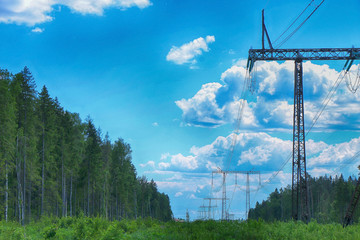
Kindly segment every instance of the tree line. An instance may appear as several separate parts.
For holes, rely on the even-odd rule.
[[[308,181],[310,188],[309,194],[311,218],[320,223],[343,223],[344,219],[358,180],[356,177],[352,176],[345,180],[342,174],[339,176],[332,177],[327,175],[316,178],[310,177]],[[261,203],[257,202],[254,208],[249,211],[248,217],[251,219],[258,219],[260,218],[267,221],[276,221],[274,220],[286,221],[292,219],[291,212],[292,207],[291,192],[291,186],[289,185],[285,188],[275,189],[275,191],[270,194],[268,198]],[[352,219],[356,222],[358,222],[360,216],[360,212],[357,208]]]
[[[62,108],[57,98],[50,97],[47,88],[43,87],[39,94],[36,90],[36,84],[30,71],[26,66],[22,71],[14,75],[7,70],[0,69],[0,200],[0,210],[0,219],[18,221],[22,224],[39,219],[43,216],[54,216],[59,217],[83,215],[88,216],[100,216],[110,220],[119,220],[123,218],[153,217],[163,221],[171,220],[172,214],[169,198],[166,194],[158,192],[156,184],[153,180],[149,181],[144,177],[138,177],[131,156],[132,151],[130,145],[120,138],[111,143],[108,133],[103,137],[101,131],[95,127],[93,120],[89,117],[83,122],[80,118],[78,113],[72,113]]]

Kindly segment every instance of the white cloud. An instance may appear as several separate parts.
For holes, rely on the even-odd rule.
[[[179,197],[183,195],[183,193],[181,192],[177,192],[175,195],[175,197]]]
[[[190,199],[197,199],[199,198],[194,195],[196,194],[191,194],[187,197]]]
[[[190,154],[185,156],[181,154],[172,155],[162,159],[162,160],[170,158],[169,161],[160,162],[158,166],[163,170],[179,171],[206,172],[214,170],[218,167],[222,169],[230,167],[234,169],[237,165],[241,168],[257,168],[260,166],[264,166],[269,170],[273,170],[280,166],[291,150],[292,146],[292,142],[273,137],[265,133],[241,133],[239,134],[231,134],[226,137],[219,136],[211,144],[200,147],[193,146],[190,150]],[[229,154],[232,150],[232,158],[230,159]],[[236,145],[232,147],[234,140]],[[270,163],[269,167],[265,165]]]
[[[160,125],[156,122],[154,122],[153,124],[152,122],[152,126],[157,127]]]
[[[4,0],[0,2],[0,22],[8,23],[12,23],[25,24],[32,26],[38,23],[48,22],[47,21],[52,21],[52,17],[48,14],[53,11],[52,5],[56,2],[52,0],[35,0],[31,1],[25,0]]]
[[[162,169],[166,169],[170,167],[172,165],[170,163],[162,162],[161,161],[158,165],[159,168]]]
[[[340,164],[351,163],[357,166],[354,162],[358,162],[357,158],[352,159],[360,150],[360,136],[359,138],[355,138],[348,142],[341,143],[333,145],[328,145],[325,149],[324,147],[318,156],[308,160],[308,166],[313,168],[317,167],[320,168],[325,166],[334,170],[339,167],[341,167]]]
[[[224,170],[235,134],[231,134],[225,137],[221,136],[217,138],[210,144],[199,147],[195,146],[191,147],[189,155],[178,154],[169,156],[164,153],[164,158],[169,167],[164,170],[158,170],[157,174],[166,173],[169,177],[162,181],[157,182],[159,189],[172,193],[169,195],[176,198],[177,203],[182,206],[189,201],[199,201],[197,206],[204,204],[202,198],[211,197],[221,197],[222,189],[222,174],[215,174],[212,182],[211,171],[219,167]],[[285,187],[291,184],[291,159],[282,171],[278,172],[275,178],[271,178],[271,182],[266,182],[273,174],[277,172],[284,162],[291,156],[292,148],[292,140],[283,140],[263,132],[259,133],[241,133],[237,135],[237,139],[233,154],[233,160],[228,170],[259,170],[261,173],[261,188],[258,194],[252,197],[252,206],[257,201],[261,201],[267,197],[275,188]],[[321,141],[315,141],[311,138],[306,142],[307,158],[307,171],[314,177],[322,176],[325,174],[330,174],[334,175],[333,171],[339,166],[346,166],[340,170],[346,175],[350,175],[356,173],[360,159],[354,159],[353,157],[360,149],[360,137],[347,142],[329,145]],[[227,176],[227,192],[234,192],[234,202],[245,202],[244,195],[240,190],[245,190],[246,175],[237,175],[237,186],[235,183],[235,176],[230,174]],[[196,159],[197,165],[197,169],[181,168],[172,165],[174,156],[187,159]],[[258,176],[250,176],[250,189],[257,192],[259,185],[259,180]],[[233,204],[231,208],[235,211],[238,205]],[[336,175],[341,172],[335,172]]]
[[[160,160],[162,161],[166,159],[171,156],[169,152],[161,154],[161,156]]]
[[[215,37],[213,36],[206,36],[205,39],[202,37],[196,39],[179,47],[173,46],[170,50],[166,57],[166,61],[171,61],[179,65],[187,63],[195,64],[197,62],[196,61],[195,57],[202,54],[204,50],[204,52],[208,52],[209,50],[208,44],[209,44],[215,41]]]
[[[262,131],[266,129],[283,129],[292,130],[293,120],[293,79],[294,63],[289,61],[280,64],[276,62],[259,62],[255,68],[257,70],[254,77],[257,91],[254,96],[243,94],[243,89],[247,89],[246,74],[245,61],[240,60],[222,74],[219,82],[205,83],[193,97],[176,101],[176,105],[182,110],[183,123],[188,126],[209,127],[216,127],[233,122],[237,119],[240,101],[245,103],[242,115],[241,128]],[[350,93],[343,82],[334,96],[322,113],[313,130],[345,128],[351,130],[357,129],[360,125],[360,91],[354,94]],[[322,103],[339,76],[339,72],[326,65],[317,65],[310,62],[304,62],[303,67],[304,75],[303,80],[304,90],[305,128],[309,127],[316,114],[321,108]]]
[[[112,7],[116,7],[121,9],[125,9],[133,7],[143,8],[147,7],[151,5],[151,2],[148,0],[63,0],[64,5],[68,6],[69,7],[76,12],[78,12],[84,14],[93,14],[102,15],[105,8]]]
[[[188,156],[184,156],[181,154],[177,154],[172,156],[171,157],[170,163],[162,162],[159,163],[159,167],[162,169],[167,169],[171,167],[173,169],[192,170],[196,169],[198,167],[198,163],[196,159],[196,157],[190,155]]]
[[[122,9],[126,9],[132,7],[144,8],[150,6],[151,2],[148,0],[60,0],[10,0],[2,0],[0,3],[0,22],[8,23],[25,24],[31,26],[53,20],[51,13],[54,10],[52,6],[58,5],[67,6],[74,12],[84,14],[93,14],[102,15],[105,8],[115,7]]]
[[[287,159],[292,156],[292,140],[283,140],[263,132],[259,133],[249,133],[231,134],[226,137],[219,136],[210,144],[199,147],[195,146],[191,147],[189,155],[177,154],[169,156],[167,154],[158,165],[160,170],[173,171],[172,178],[168,180],[181,181],[181,176],[175,173],[184,173],[191,172],[191,174],[208,173],[218,168],[231,170],[242,169],[252,169],[270,172],[278,170]],[[333,170],[341,164],[347,163],[360,149],[360,137],[347,142],[331,145],[325,143],[321,141],[315,141],[310,139],[306,142],[307,166],[309,171],[316,168],[323,168],[326,166],[332,168]],[[232,143],[235,139],[236,145],[232,148]],[[289,161],[289,167],[292,161]],[[355,158],[354,161],[359,161]]]
[[[31,31],[35,33],[41,33],[45,30],[42,28],[37,27],[31,30]]]
[[[149,167],[147,166],[154,168],[155,168],[155,162],[153,161],[148,161],[148,162],[144,164],[140,164],[139,163],[140,167],[144,168],[145,167]]]
[[[224,124],[228,122],[232,122],[236,119],[238,110],[240,104],[243,104],[243,100],[238,100],[237,95],[233,100],[222,106],[220,106],[221,100],[218,99],[221,94],[220,90],[223,86],[218,83],[208,83],[203,85],[201,89],[195,94],[195,96],[189,99],[182,99],[175,102],[178,107],[183,111],[183,119],[187,124],[195,126],[206,127],[217,127]],[[256,126],[256,120],[252,111],[247,101],[245,101],[244,104],[243,118],[242,123],[248,126]]]

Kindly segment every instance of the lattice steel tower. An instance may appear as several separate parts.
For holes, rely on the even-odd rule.
[[[295,60],[294,83],[294,103],[293,126],[293,139],[292,172],[292,216],[294,220],[302,220],[306,222],[310,221],[309,190],[307,180],[305,142],[304,112],[303,87],[303,69],[302,64],[303,60],[347,60],[346,65],[348,71],[355,59],[360,59],[360,48],[327,48],[305,49],[273,49],[264,21],[264,9],[262,15],[262,49],[250,49],[248,58],[247,69],[251,72],[255,62],[260,60],[271,61]],[[264,39],[265,35],[269,45],[269,49],[265,49],[264,44]]]

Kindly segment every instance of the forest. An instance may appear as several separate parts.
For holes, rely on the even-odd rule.
[[[323,176],[316,178],[310,177],[308,182],[310,187],[309,197],[310,203],[310,210],[311,218],[319,223],[343,223],[345,215],[355,189],[358,179],[350,176],[346,181],[342,174],[339,176],[332,177],[330,176]],[[262,219],[266,221],[286,221],[291,220],[291,187],[290,185],[285,188],[277,189],[269,195],[269,197],[261,203],[257,202],[254,208],[249,210],[249,219]],[[353,217],[354,222],[359,222],[360,212],[357,207]]]
[[[52,98],[44,85],[38,94],[35,81],[28,67],[24,67],[22,71],[16,74],[11,74],[8,70],[0,69],[0,207],[0,221],[15,221],[22,225],[27,224],[45,217],[74,217],[78,216],[93,217],[99,217],[109,220],[133,219],[150,217],[163,221],[171,220],[172,214],[169,198],[166,194],[158,192],[156,183],[143,176],[139,177],[132,162],[132,150],[129,144],[120,138],[113,143],[110,139],[109,134],[103,134],[100,128],[95,127],[93,120],[89,117],[82,121],[78,113],[72,113],[64,109],[57,98]]]

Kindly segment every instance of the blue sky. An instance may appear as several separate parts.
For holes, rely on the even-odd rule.
[[[278,170],[291,152],[292,126],[293,62],[258,62],[256,70],[256,93],[246,97],[244,112],[233,155],[229,164],[229,155],[245,75],[245,61],[250,47],[261,48],[261,10],[265,8],[266,23],[271,39],[275,40],[307,5],[311,1],[290,1],[274,0],[254,1],[184,0],[180,1],[132,0],[1,0],[0,5],[0,67],[15,73],[27,65],[34,75],[39,90],[46,84],[51,95],[58,98],[65,109],[79,113],[84,120],[89,114],[98,126],[114,140],[120,137],[131,144],[133,151],[133,160],[139,175],[143,174],[157,182],[159,190],[169,194],[175,217],[184,217],[187,208],[192,219],[196,219],[198,207],[205,202],[201,198],[219,195],[220,178],[216,178],[212,190],[210,172],[217,167],[235,170],[258,170],[264,173],[261,178],[263,187],[255,194],[258,184],[258,177],[251,178],[252,194],[252,206],[258,201],[263,201],[274,188],[288,185],[291,181],[291,164],[287,165],[271,182],[265,185],[265,181]],[[347,88],[345,78],[307,138],[308,169],[311,175],[335,174],[338,167],[342,167],[340,171],[347,175],[356,174],[357,159],[346,165],[347,161],[360,149],[359,122],[359,92],[351,93]],[[359,15],[360,2],[356,0],[325,0],[323,4],[307,22],[282,47],[287,48],[360,47]],[[305,125],[309,126],[329,91],[338,77],[344,62],[304,62]],[[234,176],[228,176],[228,193],[234,197],[229,211],[235,214],[235,218],[243,218],[245,210],[244,176],[238,176],[238,185],[235,187]],[[352,83],[356,80],[358,62],[354,62]],[[304,15],[308,15],[320,1],[315,0]]]

